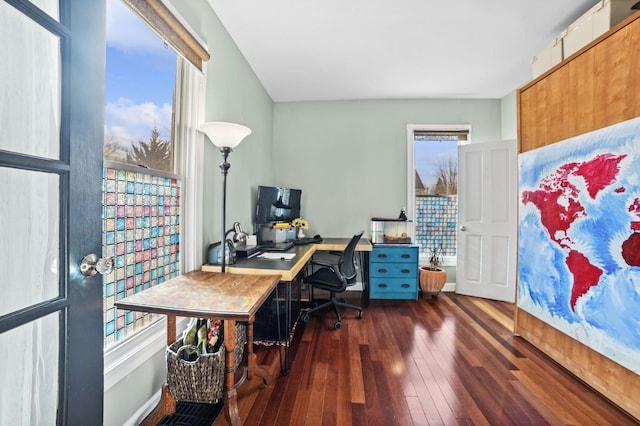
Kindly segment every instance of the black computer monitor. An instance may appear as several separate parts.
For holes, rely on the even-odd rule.
[[[301,195],[302,191],[300,189],[266,186],[258,186],[257,196],[256,221],[257,226],[271,223],[282,222],[290,222],[295,218],[300,217],[301,199]]]

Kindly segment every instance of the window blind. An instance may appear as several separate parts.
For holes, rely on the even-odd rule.
[[[469,131],[467,130],[414,130],[414,138],[421,138],[419,137],[430,138],[444,137],[451,138],[456,138],[460,141],[464,141],[468,140]]]
[[[178,20],[168,8],[159,0],[122,0],[139,16],[168,44],[178,53],[202,71],[203,67],[203,63],[209,60],[210,56],[207,51]]]

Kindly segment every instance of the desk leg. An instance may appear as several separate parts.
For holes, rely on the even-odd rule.
[[[235,374],[234,370],[236,341],[236,320],[225,320],[224,329],[224,343],[226,351],[225,364],[225,401],[224,408],[227,421],[234,426],[240,426],[242,423],[239,415],[237,403],[237,392],[235,388]]]
[[[368,308],[370,303],[370,293],[369,270],[369,251],[359,251],[360,257],[360,261],[362,273],[363,287],[362,301],[362,305],[364,308]]]
[[[292,292],[291,290],[292,284],[291,280],[286,283],[286,315],[285,356],[285,363],[284,370],[283,374],[288,375],[290,372],[290,343],[292,328]]]

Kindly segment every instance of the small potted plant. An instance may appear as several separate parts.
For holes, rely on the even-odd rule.
[[[446,272],[443,267],[444,260],[442,247],[435,246],[429,250],[428,265],[420,266],[419,275],[419,281],[421,290],[424,296],[436,297],[440,293],[446,282]]]
[[[296,237],[299,239],[305,238],[304,230],[305,230],[309,229],[309,225],[307,221],[305,219],[298,217],[300,218],[296,218],[291,222],[291,226],[297,229],[297,233]]]

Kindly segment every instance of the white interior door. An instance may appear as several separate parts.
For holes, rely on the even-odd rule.
[[[458,251],[456,293],[511,302],[515,301],[517,230],[517,143],[512,140],[459,146],[459,156],[458,197],[459,205],[457,243]]]

